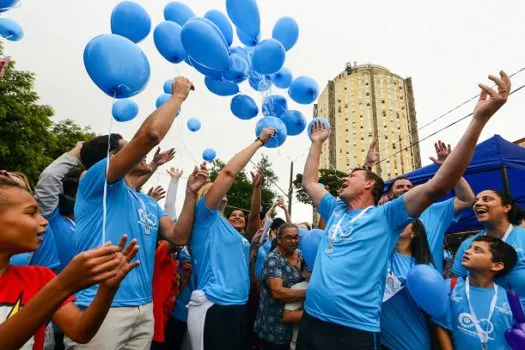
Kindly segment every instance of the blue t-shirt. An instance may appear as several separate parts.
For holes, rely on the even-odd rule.
[[[195,290],[196,284],[196,279],[195,274],[193,271],[189,280],[185,286],[177,297],[174,307],[172,311],[171,316],[183,322],[187,322],[188,312],[187,304],[189,303],[191,297],[191,293]],[[191,257],[187,248],[188,247],[184,247],[179,254],[178,260],[180,261],[179,265],[178,272],[181,276],[183,272],[182,267],[182,262],[192,262]]]
[[[124,307],[145,305],[152,302],[152,280],[156,247],[160,221],[160,217],[164,215],[163,211],[152,198],[127,186],[123,178],[107,187],[107,216],[106,239],[118,244],[122,235],[127,234],[129,243],[132,239],[136,239],[139,247],[137,258],[141,264],[129,273],[122,282],[112,303],[112,307]],[[75,240],[77,253],[101,246],[102,242],[103,199],[105,176],[106,158],[91,167],[81,179],[79,186],[75,204],[76,232]],[[77,304],[82,307],[89,306],[96,294],[97,286],[83,290],[77,294]]]
[[[490,309],[490,305],[494,294],[494,288],[480,288],[470,285],[470,300],[476,317],[479,322],[482,329],[488,332],[488,348],[492,350],[503,350],[512,349],[507,345],[504,335],[505,331],[512,327],[512,313],[509,307],[506,291],[502,287],[498,286],[498,295],[495,308],[490,322],[487,321]],[[466,296],[465,287],[466,281],[459,277],[457,283],[450,296],[450,306],[444,319],[433,319],[437,324],[452,331],[454,340],[454,349],[459,350],[481,349],[481,341],[479,337],[471,314]],[[450,289],[450,279],[446,281]]]
[[[271,249],[272,241],[271,239],[268,239],[258,250],[256,259],[255,264],[255,268],[256,276],[259,281],[263,281],[262,275],[266,257]]]
[[[383,303],[381,311],[381,334],[380,339],[382,344],[391,349],[418,350],[431,349],[430,336],[425,316],[413,299],[406,286],[388,300]],[[415,261],[413,257],[404,255],[394,251],[388,265],[392,272],[404,285],[406,282],[406,277],[411,268],[415,265]]]
[[[506,239],[506,243],[510,244],[516,250],[518,257],[515,267],[506,275],[500,278],[496,278],[494,281],[504,288],[508,288],[510,283],[510,285],[520,298],[521,304],[525,309],[525,230],[519,226],[515,226]],[[485,233],[483,231],[465,240],[460,246],[456,254],[454,263],[452,273],[458,276],[465,277],[468,275],[468,271],[462,266],[462,260],[464,252],[470,247],[474,239]]]
[[[443,261],[444,239],[446,231],[451,224],[458,221],[461,215],[454,215],[454,198],[449,198],[451,199],[436,203],[427,208],[419,217],[420,221],[424,224],[427,234],[428,241],[436,269],[441,273],[443,272]]]
[[[36,251],[34,252],[23,253],[12,256],[10,260],[10,264],[19,266],[30,265],[47,267],[52,270],[57,269],[60,265],[60,261],[58,257],[53,228],[48,224],[46,231],[42,237],[43,240]]]
[[[324,235],[320,244],[306,297],[305,310],[312,316],[321,320],[370,332],[380,332],[379,320],[386,276],[387,261],[402,230],[413,220],[408,213],[402,196],[382,206],[372,208],[352,224],[348,222],[364,209],[349,210],[346,203],[326,193],[317,209],[327,223]],[[334,241],[332,254],[327,252],[329,242],[328,235],[344,215],[341,225],[342,230],[337,233]]]
[[[212,210],[206,206],[204,197],[198,201],[195,211],[195,221],[193,227],[191,239],[191,250],[194,262],[193,271],[197,277],[197,289],[203,291],[209,300],[218,305],[245,305],[248,299],[250,285],[249,266],[249,259],[250,243],[237,231],[227,221],[217,210]]]
[[[57,209],[48,217],[49,225],[53,230],[55,238],[58,257],[61,265],[57,268],[57,272],[61,272],[76,255],[76,244],[74,239],[76,230],[76,226],[75,222],[68,218],[61,215]]]

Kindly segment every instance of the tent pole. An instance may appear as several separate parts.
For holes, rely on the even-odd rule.
[[[512,195],[508,179],[507,167],[505,166],[504,165],[501,169],[500,167],[503,184],[503,188],[505,193],[508,194],[512,199]]]

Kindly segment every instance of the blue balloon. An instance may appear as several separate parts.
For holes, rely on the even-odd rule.
[[[241,42],[242,43],[250,47],[254,47],[255,46],[259,43],[260,39],[260,34],[255,37],[251,37],[247,35],[241,31],[237,28],[236,31],[238,37]]]
[[[248,63],[251,59],[250,56],[246,50],[242,47],[238,47],[238,46],[236,47],[232,47],[229,49],[230,55],[235,54],[240,56],[246,60]]]
[[[280,118],[286,126],[287,130],[289,136],[294,136],[298,135],[302,133],[306,127],[306,120],[304,116],[301,112],[294,110],[290,110],[281,115]]]
[[[135,43],[142,41],[149,33],[151,29],[151,20],[149,15],[145,9],[140,5],[132,1],[123,1],[116,6],[113,11],[111,17],[111,29],[112,33],[126,37]]]
[[[244,81],[248,78],[249,70],[249,66],[247,62],[244,58],[239,55],[234,53],[229,56],[231,61],[230,66],[228,70],[224,71],[223,75],[225,79],[236,83],[240,83]]]
[[[187,122],[187,126],[190,131],[194,132],[198,131],[201,127],[201,124],[199,120],[195,118],[190,118]]]
[[[257,74],[251,75],[250,75],[248,80],[251,87],[255,90],[261,92],[266,91],[271,88],[272,83],[269,75],[262,75],[255,73]]]
[[[191,18],[195,17],[194,13],[188,6],[183,3],[176,1],[174,1],[167,4],[164,9],[164,16],[165,20],[175,22],[182,26]]]
[[[318,122],[320,121],[325,127],[326,128],[330,128],[330,123],[324,118],[318,117],[311,120],[308,125],[307,132],[309,138],[311,141],[312,126],[313,128],[314,123]]]
[[[173,92],[172,89],[173,80],[171,79],[167,79],[169,80],[166,80],[163,86],[163,89],[164,93],[171,95],[172,95]]]
[[[162,56],[171,63],[179,63],[186,59],[187,55],[181,40],[182,27],[176,23],[171,21],[163,21],[154,29],[154,42],[157,49]]]
[[[264,116],[272,116],[279,117],[288,110],[287,101],[283,96],[277,95],[271,95],[264,98],[262,106],[262,111]]]
[[[254,118],[258,113],[258,108],[255,102],[251,97],[247,95],[240,94],[233,97],[230,104],[230,108],[233,114],[240,119],[244,120],[248,120]]]
[[[287,132],[285,124],[278,118],[270,116],[268,116],[260,119],[257,123],[255,132],[257,137],[259,136],[264,128],[275,128],[275,135],[266,143],[265,147],[270,148],[276,148],[282,145],[286,140],[287,136]]]
[[[157,109],[161,106],[167,101],[171,98],[172,95],[168,94],[161,94],[157,99],[155,104]]]
[[[280,70],[283,66],[285,61],[285,50],[282,44],[278,41],[274,39],[268,39],[259,43],[255,48],[253,53],[252,62],[252,69],[261,74],[271,74],[275,73]]]
[[[292,82],[293,78],[293,76],[291,72],[288,68],[284,67],[283,67],[276,73],[272,75],[272,80],[275,85],[280,88],[285,89],[289,88]]]
[[[315,80],[309,77],[302,76],[295,79],[290,86],[288,92],[291,98],[296,102],[302,104],[309,104],[315,101],[319,94],[319,89],[318,85]]]
[[[204,75],[213,79],[217,80],[221,80],[223,76],[224,71],[220,70],[217,70],[205,67],[196,62],[190,57],[187,58],[187,63],[194,68],[199,72]]]
[[[20,1],[18,0],[0,0],[0,13],[8,10],[18,6],[20,3]]]
[[[222,80],[215,80],[209,77],[205,77],[205,84],[208,89],[213,93],[220,96],[228,96],[237,94],[239,92],[239,88],[237,84],[228,81]]]
[[[112,110],[112,114],[114,119],[120,122],[124,122],[129,121],[135,118],[138,114],[138,105],[133,101],[129,99],[125,99],[121,100],[118,100],[113,103]]]
[[[237,28],[250,37],[255,38],[260,34],[260,16],[258,6],[256,0],[226,0],[226,7],[228,15]]]
[[[272,37],[277,40],[281,42],[287,51],[291,49],[296,43],[298,39],[299,33],[299,28],[297,22],[293,18],[289,17],[283,17],[277,21],[273,29],[272,33]]]
[[[211,148],[208,148],[203,151],[203,159],[206,161],[211,162],[216,158],[216,154],[215,150]]]
[[[446,314],[449,303],[449,288],[441,275],[431,266],[423,264],[419,264],[411,268],[411,269],[407,275],[407,287],[416,304],[433,317],[438,318],[442,317]]]
[[[216,10],[210,10],[203,16],[215,24],[221,31],[225,39],[228,46],[231,46],[233,39],[233,30],[230,22],[226,15],[220,11]]]
[[[195,18],[190,20],[183,26],[181,34],[182,42],[187,53],[192,59],[204,67],[219,70],[227,70],[230,64],[230,58],[228,49],[223,35],[214,23],[205,19],[197,19]]]
[[[22,39],[24,35],[24,31],[18,23],[11,19],[7,18],[0,18],[0,36],[8,40],[13,41],[18,41]]]
[[[302,247],[301,250],[306,263],[311,270],[313,269],[318,249],[322,240],[325,231],[318,229],[313,229],[306,234],[301,238],[302,244],[300,243]]]
[[[140,48],[130,40],[121,36],[113,34],[103,34],[92,39],[87,45],[84,51],[84,64],[89,75],[93,81],[102,91],[108,95],[119,99],[131,97],[141,92],[146,86],[149,80],[150,74],[150,66],[146,57]]]

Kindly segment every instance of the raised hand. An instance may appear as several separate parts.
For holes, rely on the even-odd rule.
[[[312,142],[318,142],[323,143],[328,139],[330,132],[330,128],[325,127],[323,123],[319,121],[315,122],[317,123],[313,123],[312,128],[311,138]]]
[[[153,198],[156,202],[158,202],[166,197],[166,193],[165,189],[161,186],[156,186],[158,187],[151,187],[148,192],[148,195]]]
[[[200,166],[200,168],[195,167],[194,170],[188,179],[187,186],[187,190],[194,194],[196,194],[208,181],[208,172],[205,161]]]
[[[477,104],[474,110],[473,118],[486,122],[506,103],[511,89],[511,83],[510,79],[506,73],[500,70],[500,78],[493,75],[489,75],[489,79],[493,81],[497,86],[497,91],[483,84],[479,84],[479,86],[482,90]]]
[[[123,235],[120,242],[118,246],[119,250],[116,254],[115,259],[118,263],[116,267],[114,276],[104,280],[100,284],[108,288],[113,289],[118,288],[122,280],[126,277],[129,272],[141,264],[139,261],[131,262],[135,257],[139,249],[137,242],[134,238],[126,248],[127,235]]]
[[[152,165],[156,167],[159,167],[166,163],[170,161],[175,158],[174,157],[176,152],[174,148],[172,148],[166,151],[162,152],[161,151],[160,147],[158,147],[155,153],[152,162],[151,166]]]
[[[167,172],[171,177],[173,179],[180,179],[183,174],[183,170],[180,170],[173,167],[171,167]]]
[[[80,159],[80,153],[85,141],[79,141],[75,144],[74,148],[69,151],[68,154],[78,159]]]
[[[255,188],[261,188],[263,179],[264,178],[264,174],[262,170],[263,169],[258,168],[256,172],[250,172],[252,179],[252,187]]]
[[[275,136],[275,129],[273,128],[263,128],[259,136],[259,140],[260,138],[265,145],[268,141],[269,141],[271,137]]]
[[[377,135],[376,135],[370,145],[367,154],[365,161],[364,167],[368,169],[371,169],[375,163],[379,160],[378,145],[378,139]]]
[[[188,97],[190,90],[195,90],[194,86],[190,80],[184,77],[176,77],[173,81],[172,86],[173,96],[180,98],[183,102]]]
[[[436,165],[441,166],[445,160],[449,155],[452,152],[450,144],[446,145],[445,143],[440,140],[438,140],[438,142],[434,144],[436,153],[436,158],[434,157],[429,157],[431,161],[433,161]]]

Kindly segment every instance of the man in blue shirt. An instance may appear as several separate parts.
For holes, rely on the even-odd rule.
[[[446,331],[438,328],[438,335],[442,349],[452,349],[461,350],[480,349],[503,350],[510,349],[505,340],[504,334],[506,330],[512,327],[513,319],[505,289],[494,283],[494,277],[502,277],[512,270],[517,260],[517,254],[513,247],[498,238],[490,236],[482,236],[475,239],[470,247],[463,256],[462,265],[470,273],[466,280],[457,277],[447,281],[451,291],[450,300],[450,305],[444,318],[434,320],[438,324],[453,332],[453,342]]]
[[[207,181],[207,170],[203,164],[200,169],[195,169],[188,179],[185,202],[177,224],[173,223],[151,197],[136,191],[137,182],[153,170],[145,162],[145,157],[165,137],[171,126],[182,103],[187,97],[193,86],[188,79],[179,77],[173,80],[173,94],[170,99],[147,118],[129,143],[112,135],[109,141],[111,149],[115,150],[108,160],[106,153],[108,146],[108,137],[96,138],[83,146],[80,155],[82,163],[89,169],[80,181],[75,205],[76,233],[75,239],[77,252],[81,252],[103,244],[104,240],[116,241],[122,233],[126,233],[130,239],[136,239],[140,248],[138,255],[141,264],[121,284],[104,323],[94,338],[86,345],[77,344],[69,339],[65,339],[66,347],[70,349],[117,349],[128,348],[145,349],[150,347],[153,333],[152,286],[153,266],[158,234],[174,245],[185,245],[188,241],[192,226],[197,192]],[[91,304],[96,293],[96,287],[83,290],[77,294],[77,304],[84,308]]]
[[[510,78],[502,71],[500,77],[492,76],[488,77],[498,85],[498,92],[480,84],[482,91],[471,122],[458,144],[431,180],[413,189],[402,196],[379,207],[375,207],[382,194],[383,182],[376,174],[364,169],[355,169],[343,181],[338,201],[318,184],[319,161],[323,143],[329,137],[329,130],[320,123],[314,123],[311,137],[312,143],[303,174],[303,186],[322,216],[327,222],[324,236],[318,248],[316,260],[306,297],[304,316],[300,326],[297,349],[373,349],[378,347],[379,317],[385,282],[387,261],[401,232],[412,219],[418,216],[433,203],[453,188],[460,179],[472,158],[479,135],[490,118],[506,101],[510,91]]]
[[[468,182],[462,177],[454,187],[455,197],[439,202],[433,204],[422,213],[419,218],[423,223],[425,227],[429,244],[432,254],[435,268],[441,273],[443,272],[443,260],[444,240],[446,231],[451,224],[458,221],[462,212],[472,206],[475,196]],[[413,188],[413,183],[407,178],[402,176],[395,179],[390,186],[388,193],[390,197],[394,199],[399,197],[406,193]],[[435,145],[437,158],[429,157],[436,165],[441,166],[451,152],[451,146],[446,144],[439,140]]]

